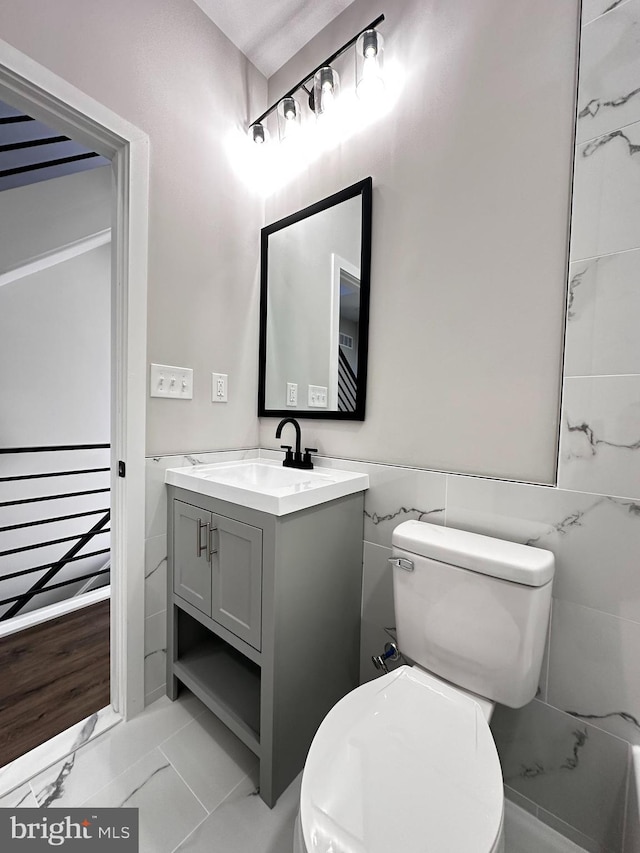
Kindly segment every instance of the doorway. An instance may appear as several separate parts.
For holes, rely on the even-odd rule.
[[[146,385],[146,298],[148,195],[148,137],[134,126],[8,44],[0,40],[0,99],[108,160],[112,178],[111,303],[111,436],[110,461],[111,615],[110,622],[111,644],[110,682],[111,706],[127,720],[143,709],[144,609],[144,438]]]
[[[3,402],[0,418],[0,668],[5,677],[0,681],[0,767],[110,704],[109,602],[110,548],[110,431],[111,171],[109,161],[12,106],[0,101],[0,365],[0,398]]]

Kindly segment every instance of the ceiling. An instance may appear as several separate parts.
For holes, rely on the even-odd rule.
[[[232,0],[194,0],[207,15],[268,79],[332,20],[351,4],[354,0]]]
[[[108,160],[20,111],[0,101],[0,191],[59,177],[109,164]]]

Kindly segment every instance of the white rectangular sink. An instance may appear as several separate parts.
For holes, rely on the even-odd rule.
[[[166,470],[165,483],[278,516],[287,514],[367,489],[369,485],[368,475],[329,468],[316,468],[311,471],[284,467],[277,460],[244,460],[238,461],[199,465]]]

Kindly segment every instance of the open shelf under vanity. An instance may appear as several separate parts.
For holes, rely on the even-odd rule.
[[[177,657],[174,663],[174,675],[190,690],[233,731],[256,755],[260,756],[260,714],[261,668],[214,633],[206,628],[178,606],[177,610],[178,632]]]

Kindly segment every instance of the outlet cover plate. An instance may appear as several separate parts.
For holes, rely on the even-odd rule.
[[[212,373],[212,402],[221,403],[226,403],[228,400],[228,374]]]

